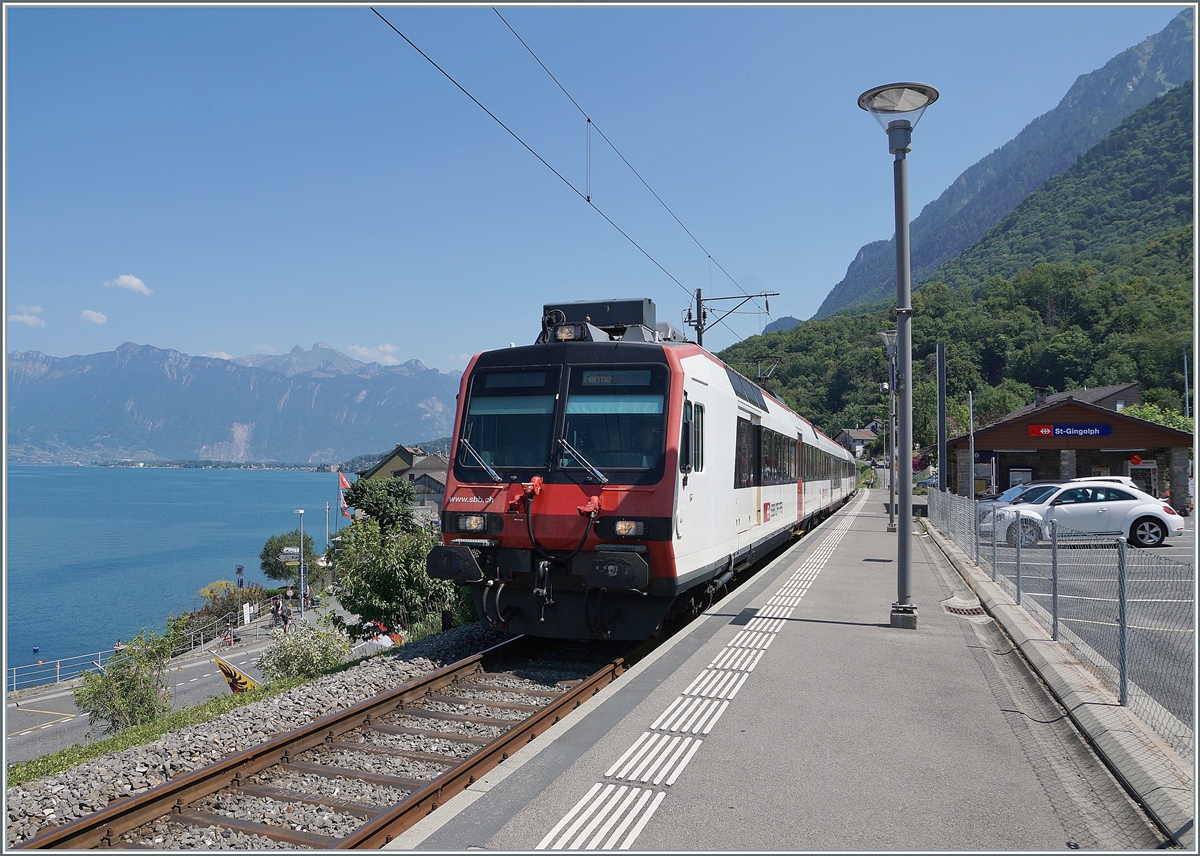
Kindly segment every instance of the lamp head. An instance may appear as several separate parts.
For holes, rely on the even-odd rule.
[[[896,352],[896,339],[898,334],[898,330],[889,330],[885,331],[881,331],[877,334],[884,340],[889,355],[894,355]]]
[[[926,108],[939,98],[938,90],[930,85],[921,83],[903,82],[874,87],[858,97],[858,106],[872,114],[889,135],[889,150],[893,153],[907,152],[913,130]]]

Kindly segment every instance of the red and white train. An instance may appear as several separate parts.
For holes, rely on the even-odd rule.
[[[644,299],[545,305],[541,333],[533,345],[476,354],[461,381],[442,519],[443,542],[427,558],[428,574],[469,586],[482,621],[516,632],[562,639],[645,639],[669,616],[705,607],[736,571],[815,524],[848,500],[857,485],[852,455],[782,403],[666,324],[656,324],[654,302]]]

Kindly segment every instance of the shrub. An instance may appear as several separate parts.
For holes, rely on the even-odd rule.
[[[264,679],[267,683],[299,677],[315,677],[333,668],[350,656],[351,648],[347,635],[338,629],[323,629],[307,625],[300,625],[294,632],[284,633],[281,629],[270,633],[271,645],[253,662],[263,673]]]
[[[165,673],[172,648],[172,639],[144,629],[123,648],[115,652],[101,671],[83,673],[80,684],[72,690],[77,706],[89,715],[89,725],[93,727],[100,722],[106,722],[104,732],[112,734],[133,726],[146,724],[170,713],[172,704]]]

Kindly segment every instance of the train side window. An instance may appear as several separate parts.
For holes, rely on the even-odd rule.
[[[756,447],[754,426],[750,421],[739,417],[737,420],[735,442],[735,462],[734,485],[735,489],[757,486],[759,482],[758,461],[758,451]]]
[[[703,470],[704,460],[704,405],[694,404],[692,419],[692,444],[693,470],[699,472]]]

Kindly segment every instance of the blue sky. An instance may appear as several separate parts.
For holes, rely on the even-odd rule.
[[[893,234],[891,162],[882,128],[856,106],[857,95],[874,85],[903,80],[930,82],[942,92],[915,130],[909,169],[913,217],[963,171],[1057,104],[1075,80],[1167,25],[1182,5],[1098,6],[496,7],[734,282],[717,268],[600,138],[592,133],[589,182],[586,121],[490,7],[377,7],[381,13],[579,190],[670,273],[672,280],[366,7],[6,8],[5,248],[6,351],[36,350],[58,356],[111,350],[126,341],[217,357],[280,352],[321,341],[361,359],[393,363],[416,359],[442,371],[461,369],[475,351],[533,341],[543,302],[648,296],[676,327],[695,287],[712,296],[775,290],[770,316],[811,317],[863,244]],[[770,317],[744,313],[705,333],[711,351],[758,332]]]

